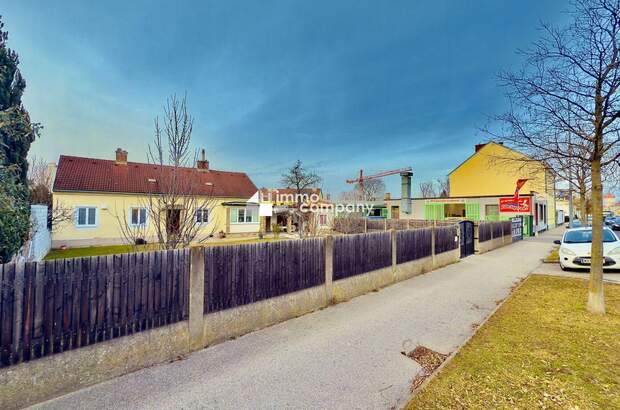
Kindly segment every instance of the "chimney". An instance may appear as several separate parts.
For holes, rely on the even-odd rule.
[[[413,173],[409,171],[405,171],[400,173],[401,179],[401,199],[400,210],[402,214],[410,215],[412,212],[411,188],[412,184],[411,182]]]
[[[384,195],[384,201],[388,201],[391,200],[391,196],[390,192],[385,192]]]
[[[203,148],[201,151],[201,159],[197,161],[196,165],[197,169],[204,171],[209,171],[209,161],[206,160],[205,150]]]
[[[115,159],[116,164],[121,165],[125,165],[127,164],[127,160],[128,152],[120,148],[117,148],[116,152],[115,150],[116,156],[116,161]]]

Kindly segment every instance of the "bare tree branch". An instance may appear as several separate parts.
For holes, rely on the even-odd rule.
[[[132,224],[125,212],[115,212],[120,232],[127,242],[133,243],[148,236],[154,236],[159,244],[166,249],[174,249],[187,246],[192,242],[203,242],[213,235],[216,225],[215,216],[212,210],[217,205],[213,194],[214,186],[203,186],[202,178],[197,177],[196,172],[210,172],[194,168],[198,160],[197,150],[191,150],[191,138],[194,120],[188,111],[186,95],[180,99],[173,95],[167,99],[162,123],[158,116],[154,121],[155,134],[152,145],[148,145],[147,156],[148,160],[155,168],[157,177],[146,182],[150,185],[149,192],[138,197],[139,207],[146,209],[148,215],[146,224]],[[202,223],[203,212],[208,218],[208,223]]]

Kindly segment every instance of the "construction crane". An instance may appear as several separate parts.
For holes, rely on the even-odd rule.
[[[346,182],[352,184],[359,183],[362,187],[365,180],[370,180],[377,179],[392,175],[399,174],[407,173],[412,174],[412,168],[410,167],[403,168],[394,170],[386,171],[371,175],[365,177],[361,168],[359,172],[359,177],[355,179],[347,179]]]
[[[413,174],[411,166],[404,168],[381,172],[376,174],[365,176],[362,169],[360,169],[358,178],[352,179],[347,179],[345,183],[354,184],[359,184],[363,192],[364,181],[379,179],[388,176],[397,174],[401,174],[401,211],[406,214],[411,214],[411,178]]]

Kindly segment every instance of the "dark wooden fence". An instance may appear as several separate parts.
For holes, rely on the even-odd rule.
[[[478,224],[478,242],[484,242],[492,239],[492,233],[493,231],[492,222],[482,222]]]
[[[425,229],[420,229],[401,231],[396,232],[397,263],[399,264],[427,257],[432,255],[432,232],[431,228],[423,228]]]
[[[511,221],[496,221],[494,222],[480,222],[478,226],[478,242],[484,242],[495,238],[499,238],[505,235],[511,235]]]
[[[503,235],[512,235],[512,222],[511,220],[507,220],[505,221],[501,221]]]
[[[458,236],[458,225],[453,225],[451,226],[443,226],[435,228],[435,254],[439,254],[459,248]]]
[[[183,250],[136,253],[0,265],[0,366],[6,366],[188,319],[189,313],[189,283],[190,255],[188,249]],[[214,312],[325,284],[325,238],[312,239],[211,247],[204,248],[205,277],[204,313]],[[333,237],[333,281],[392,266],[391,231]],[[397,243],[397,262],[402,263],[431,255],[431,228],[395,231]],[[456,248],[456,227],[436,227],[436,254]]]
[[[408,225],[409,229],[423,228],[427,228],[435,226],[450,226],[457,225],[460,221],[459,219],[445,220],[428,220],[412,219],[408,219]]]
[[[346,235],[334,237],[333,250],[333,279],[338,280],[383,268],[391,266],[391,236],[390,232],[380,232],[376,233],[372,233],[353,235]]]
[[[340,233],[351,234],[379,231],[387,231],[392,229],[397,230],[417,229],[444,226],[455,226],[459,224],[459,219],[449,220],[425,220],[403,219],[373,219],[355,216],[334,218],[333,230]]]
[[[205,297],[204,312],[209,313],[247,304],[323,284],[325,279],[324,238],[226,246],[205,247]]]
[[[366,223],[368,231],[374,230],[373,231],[379,230],[384,231],[386,230],[386,220],[382,219],[368,219]]]
[[[403,230],[408,229],[409,229],[409,222],[408,220],[394,219],[389,219],[386,221],[386,225],[387,229]]]
[[[333,224],[332,229],[336,232],[347,234],[364,233],[365,229],[365,222],[364,218],[358,217],[345,216],[341,217],[335,217],[333,220]]]
[[[189,252],[185,250],[127,254],[0,265],[2,287],[0,297],[0,365],[5,366],[64,351],[186,319],[188,315],[188,286]]]

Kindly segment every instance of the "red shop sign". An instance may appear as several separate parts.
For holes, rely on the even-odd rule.
[[[531,210],[531,197],[518,197],[518,206],[513,197],[503,197],[499,199],[499,212],[524,213],[529,213]]]

